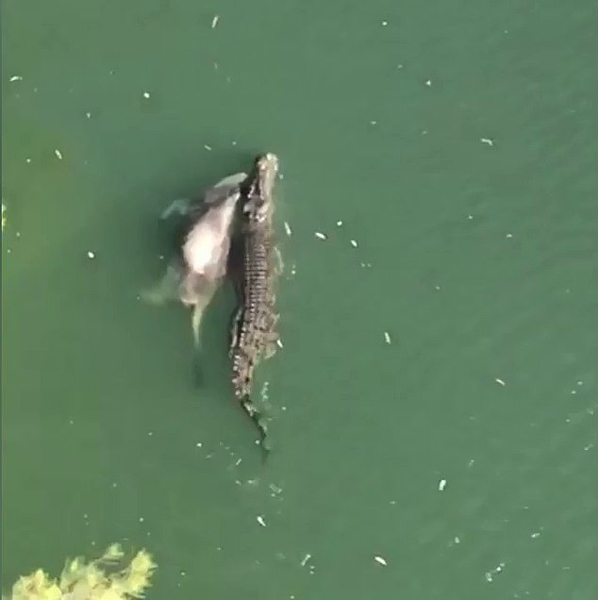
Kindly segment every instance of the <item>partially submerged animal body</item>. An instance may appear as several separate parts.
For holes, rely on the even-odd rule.
[[[236,206],[241,196],[239,186],[248,177],[244,172],[227,177],[205,192],[203,201],[193,202],[186,199],[175,200],[162,215],[163,220],[174,214],[182,216],[184,221],[176,256],[169,263],[165,274],[157,285],[141,294],[144,300],[153,304],[161,304],[176,299],[192,309],[192,328],[195,345],[200,346],[200,329],[203,314],[220,286],[226,274],[231,238],[235,220]]]
[[[231,254],[237,267],[235,284],[238,302],[238,308],[233,318],[229,353],[232,365],[232,381],[236,398],[258,429],[262,448],[266,450],[266,426],[261,415],[251,399],[251,394],[255,367],[263,360],[273,355],[277,346],[278,336],[276,327],[278,319],[276,308],[275,281],[282,269],[280,256],[275,245],[273,220],[274,206],[274,185],[278,172],[278,159],[274,154],[268,153],[257,158],[253,170],[241,186],[242,198],[237,209],[240,214],[239,234],[235,239]]]

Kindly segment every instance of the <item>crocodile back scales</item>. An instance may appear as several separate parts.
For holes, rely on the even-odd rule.
[[[254,368],[262,357],[272,332],[274,316],[274,249],[271,223],[265,222],[259,223],[250,217],[244,241],[242,300],[236,324],[237,332],[232,356],[233,360],[233,382],[235,389],[235,395],[239,398],[250,394]]]

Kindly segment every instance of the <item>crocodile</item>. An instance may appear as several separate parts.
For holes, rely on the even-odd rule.
[[[180,301],[183,305],[192,309],[192,327],[194,343],[197,349],[200,345],[200,327],[203,314],[210,303],[225,277],[230,246],[236,215],[236,206],[241,197],[239,184],[247,179],[246,173],[238,173],[227,177],[205,192],[203,199],[196,201],[185,199],[175,200],[161,215],[162,220],[177,215],[183,218],[177,240],[177,252],[168,265],[165,274],[157,285],[141,294],[144,300],[153,304],[162,304],[170,300]]]
[[[272,152],[257,157],[252,171],[240,187],[242,199],[237,206],[238,217],[237,234],[231,250],[231,255],[237,258],[237,273],[229,269],[236,288],[238,306],[232,318],[229,355],[232,368],[232,380],[235,396],[258,430],[262,449],[267,453],[266,440],[267,429],[262,416],[251,398],[251,394],[255,367],[263,360],[271,357],[275,352],[278,340],[277,326],[278,316],[276,309],[275,280],[282,270],[282,261],[275,245],[273,215],[275,206],[273,190],[278,171],[278,159]]]

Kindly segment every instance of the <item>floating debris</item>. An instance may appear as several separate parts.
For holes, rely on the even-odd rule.
[[[377,555],[375,555],[374,558],[375,561],[379,564],[383,566],[387,566],[388,564],[386,560],[381,556]]]
[[[22,81],[23,79],[23,77],[18,75],[13,75],[15,76],[10,77],[9,81],[12,82],[18,81]]]
[[[203,148],[204,147],[207,151],[212,151],[212,147],[210,145],[204,144]]]
[[[292,235],[292,231],[290,226],[288,222],[286,221],[285,220],[284,225],[285,231],[288,237]]]
[[[323,240],[327,240],[327,236],[323,233],[319,232],[315,232],[316,239],[317,238]]]
[[[432,81],[431,80],[427,80],[425,83],[426,86],[430,87],[432,85]]]
[[[385,331],[384,334],[384,338],[386,343],[390,345],[391,343],[391,337],[389,333],[390,332]]]
[[[86,112],[86,116],[89,120],[90,119],[92,115],[91,112]]]
[[[143,92],[143,96],[145,99],[149,99],[150,97],[150,93],[148,92]]]
[[[283,344],[280,338],[279,337],[276,341],[277,346],[281,349],[283,348]]]
[[[87,255],[89,259],[94,259],[95,257],[95,253],[93,251],[89,251],[88,250]]]
[[[439,482],[438,486],[438,490],[443,492],[446,487],[447,481],[446,479],[441,479]]]
[[[468,217],[469,220],[473,220],[474,216],[473,218],[473,215],[469,214]]]
[[[507,233],[506,236],[507,239],[509,239],[513,238],[513,234],[509,233]]]
[[[386,26],[388,25],[388,21],[384,20],[381,22],[382,26]]]
[[[351,238],[350,243],[354,248],[357,248],[358,246],[358,244],[356,240],[352,239]]]
[[[540,536],[540,532],[535,532],[533,533],[532,533],[530,537],[534,539],[539,537]]]
[[[343,221],[342,220],[338,220],[336,223],[337,226],[340,227],[343,225]]]
[[[259,524],[263,527],[266,527],[266,523],[263,517],[261,516],[257,516],[256,519]]]
[[[495,382],[502,386],[504,386],[506,385],[505,381],[499,378],[495,378]]]
[[[493,576],[497,574],[501,573],[505,565],[506,564],[501,562],[496,568],[491,571],[489,571],[485,573],[485,577],[486,581],[490,583],[491,582],[493,581]]]
[[[218,25],[219,19],[219,15],[215,15],[212,20],[211,27],[213,29]]]
[[[51,577],[40,568],[30,575],[20,577],[12,588],[10,598],[52,598],[57,599],[85,597],[89,599],[110,598],[120,600],[145,597],[144,591],[150,586],[150,578],[156,566],[150,554],[143,550],[136,555],[129,564],[116,565],[122,560],[124,553],[119,544],[113,544],[104,552],[102,556],[87,563],[82,557],[67,561],[59,578]],[[95,546],[96,542],[92,540],[90,545]]]
[[[200,448],[204,445],[200,442],[197,442],[196,445],[196,447]]]
[[[480,140],[481,142],[490,146],[493,146],[493,140],[492,140],[488,138],[480,138]]]
[[[455,544],[459,544],[460,542],[460,538],[457,536],[454,537],[454,542]]]
[[[60,150],[56,149],[55,150],[54,152],[56,156],[59,160],[62,160],[63,158],[63,156]]]
[[[304,567],[311,558],[313,556],[309,553],[306,553],[302,560],[300,564],[300,566]]]

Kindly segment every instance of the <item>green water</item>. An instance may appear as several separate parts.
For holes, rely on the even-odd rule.
[[[111,542],[152,551],[158,564],[150,599],[505,599],[592,600],[598,596],[596,370],[598,191],[595,82],[596,16],[592,2],[495,3],[466,1],[345,3],[130,0],[6,0],[3,4],[3,200],[9,211],[3,239],[2,424],[2,585],[39,566],[56,573],[70,554],[94,555]],[[195,387],[188,313],[180,306],[158,309],[140,304],[136,293],[161,275],[169,242],[156,218],[167,204],[247,165],[255,152],[269,150],[280,155],[284,176],[277,215],[286,270],[280,288],[282,350],[260,370],[256,394],[271,417],[272,456],[262,467],[250,425],[231,400],[225,334],[232,303],[230,289],[221,293],[205,321],[205,382]]]

